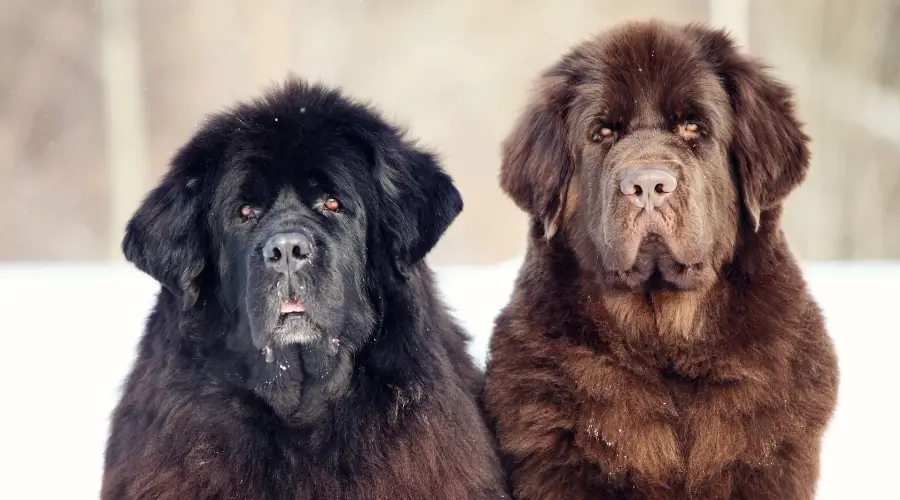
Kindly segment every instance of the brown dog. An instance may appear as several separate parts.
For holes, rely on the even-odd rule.
[[[533,219],[528,251],[511,301],[497,320],[491,347],[485,400],[510,469],[516,499],[813,499],[817,480],[820,438],[836,404],[837,361],[819,313],[779,225],[783,198],[802,181],[808,168],[807,138],[796,120],[789,88],[767,75],[762,65],[738,53],[727,34],[697,24],[680,27],[652,22],[628,24],[577,47],[541,76],[539,91],[505,143],[501,179],[503,188]]]

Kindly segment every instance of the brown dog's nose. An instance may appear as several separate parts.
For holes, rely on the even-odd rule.
[[[649,211],[664,204],[677,185],[677,181],[674,175],[664,167],[650,166],[632,170],[623,177],[620,183],[620,189],[632,203]]]

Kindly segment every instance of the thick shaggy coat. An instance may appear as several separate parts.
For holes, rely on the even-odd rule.
[[[532,219],[528,250],[511,300],[497,320],[490,348],[485,402],[510,471],[514,499],[813,499],[817,481],[820,441],[836,402],[837,361],[819,309],[813,300],[778,223],[784,198],[803,180],[808,168],[808,140],[796,118],[789,89],[769,75],[761,64],[739,53],[726,33],[700,25],[676,26],[655,22],[625,24],[576,47],[542,75],[536,95],[504,144],[501,186]]]
[[[371,109],[342,97],[337,91],[292,80],[261,99],[213,116],[175,156],[170,170],[129,221],[123,247],[127,259],[163,285],[113,419],[106,452],[102,499],[215,499],[503,499],[505,484],[492,440],[479,412],[480,374],[466,352],[468,338],[438,299],[431,272],[422,260],[462,209],[461,197],[433,155],[408,142]]]

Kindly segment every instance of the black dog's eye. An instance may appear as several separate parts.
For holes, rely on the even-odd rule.
[[[613,126],[604,124],[595,129],[592,133],[590,137],[591,141],[596,142],[601,142],[605,140],[614,136],[616,132],[616,130]]]
[[[239,210],[240,217],[244,220],[248,220],[256,216],[257,213],[255,209],[249,205],[242,205]]]
[[[334,198],[327,198],[323,205],[326,210],[333,212],[337,212],[341,209],[342,205],[341,205],[340,201]]]

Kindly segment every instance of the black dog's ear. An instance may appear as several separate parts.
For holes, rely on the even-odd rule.
[[[391,144],[381,144],[376,149],[376,162],[375,177],[381,185],[381,212],[383,216],[385,237],[392,246],[394,255],[402,269],[413,265],[424,258],[463,209],[463,201],[450,176],[443,171],[435,155],[396,138]]]
[[[541,76],[536,94],[503,143],[500,182],[502,188],[520,208],[542,223],[545,238],[549,240],[558,230],[564,209],[569,182],[575,169],[575,156],[569,140],[567,121],[568,108],[571,100],[571,81],[574,73],[569,67],[570,59],[566,58]]]
[[[742,201],[754,230],[758,230],[762,212],[779,206],[790,192],[802,182],[809,168],[808,138],[795,114],[792,92],[786,85],[769,75],[766,67],[759,62],[739,53],[725,30],[714,30],[702,25],[692,25],[688,29],[699,42],[701,49],[721,79],[728,94],[734,115],[730,155],[740,180]]]
[[[139,269],[154,278],[175,295],[181,297],[184,311],[190,309],[197,301],[199,293],[198,278],[208,262],[209,249],[207,223],[205,219],[204,178],[206,167],[215,160],[210,152],[216,149],[207,133],[201,132],[178,152],[172,162],[172,166],[159,185],[150,192],[127,224],[122,246],[125,257]]]

